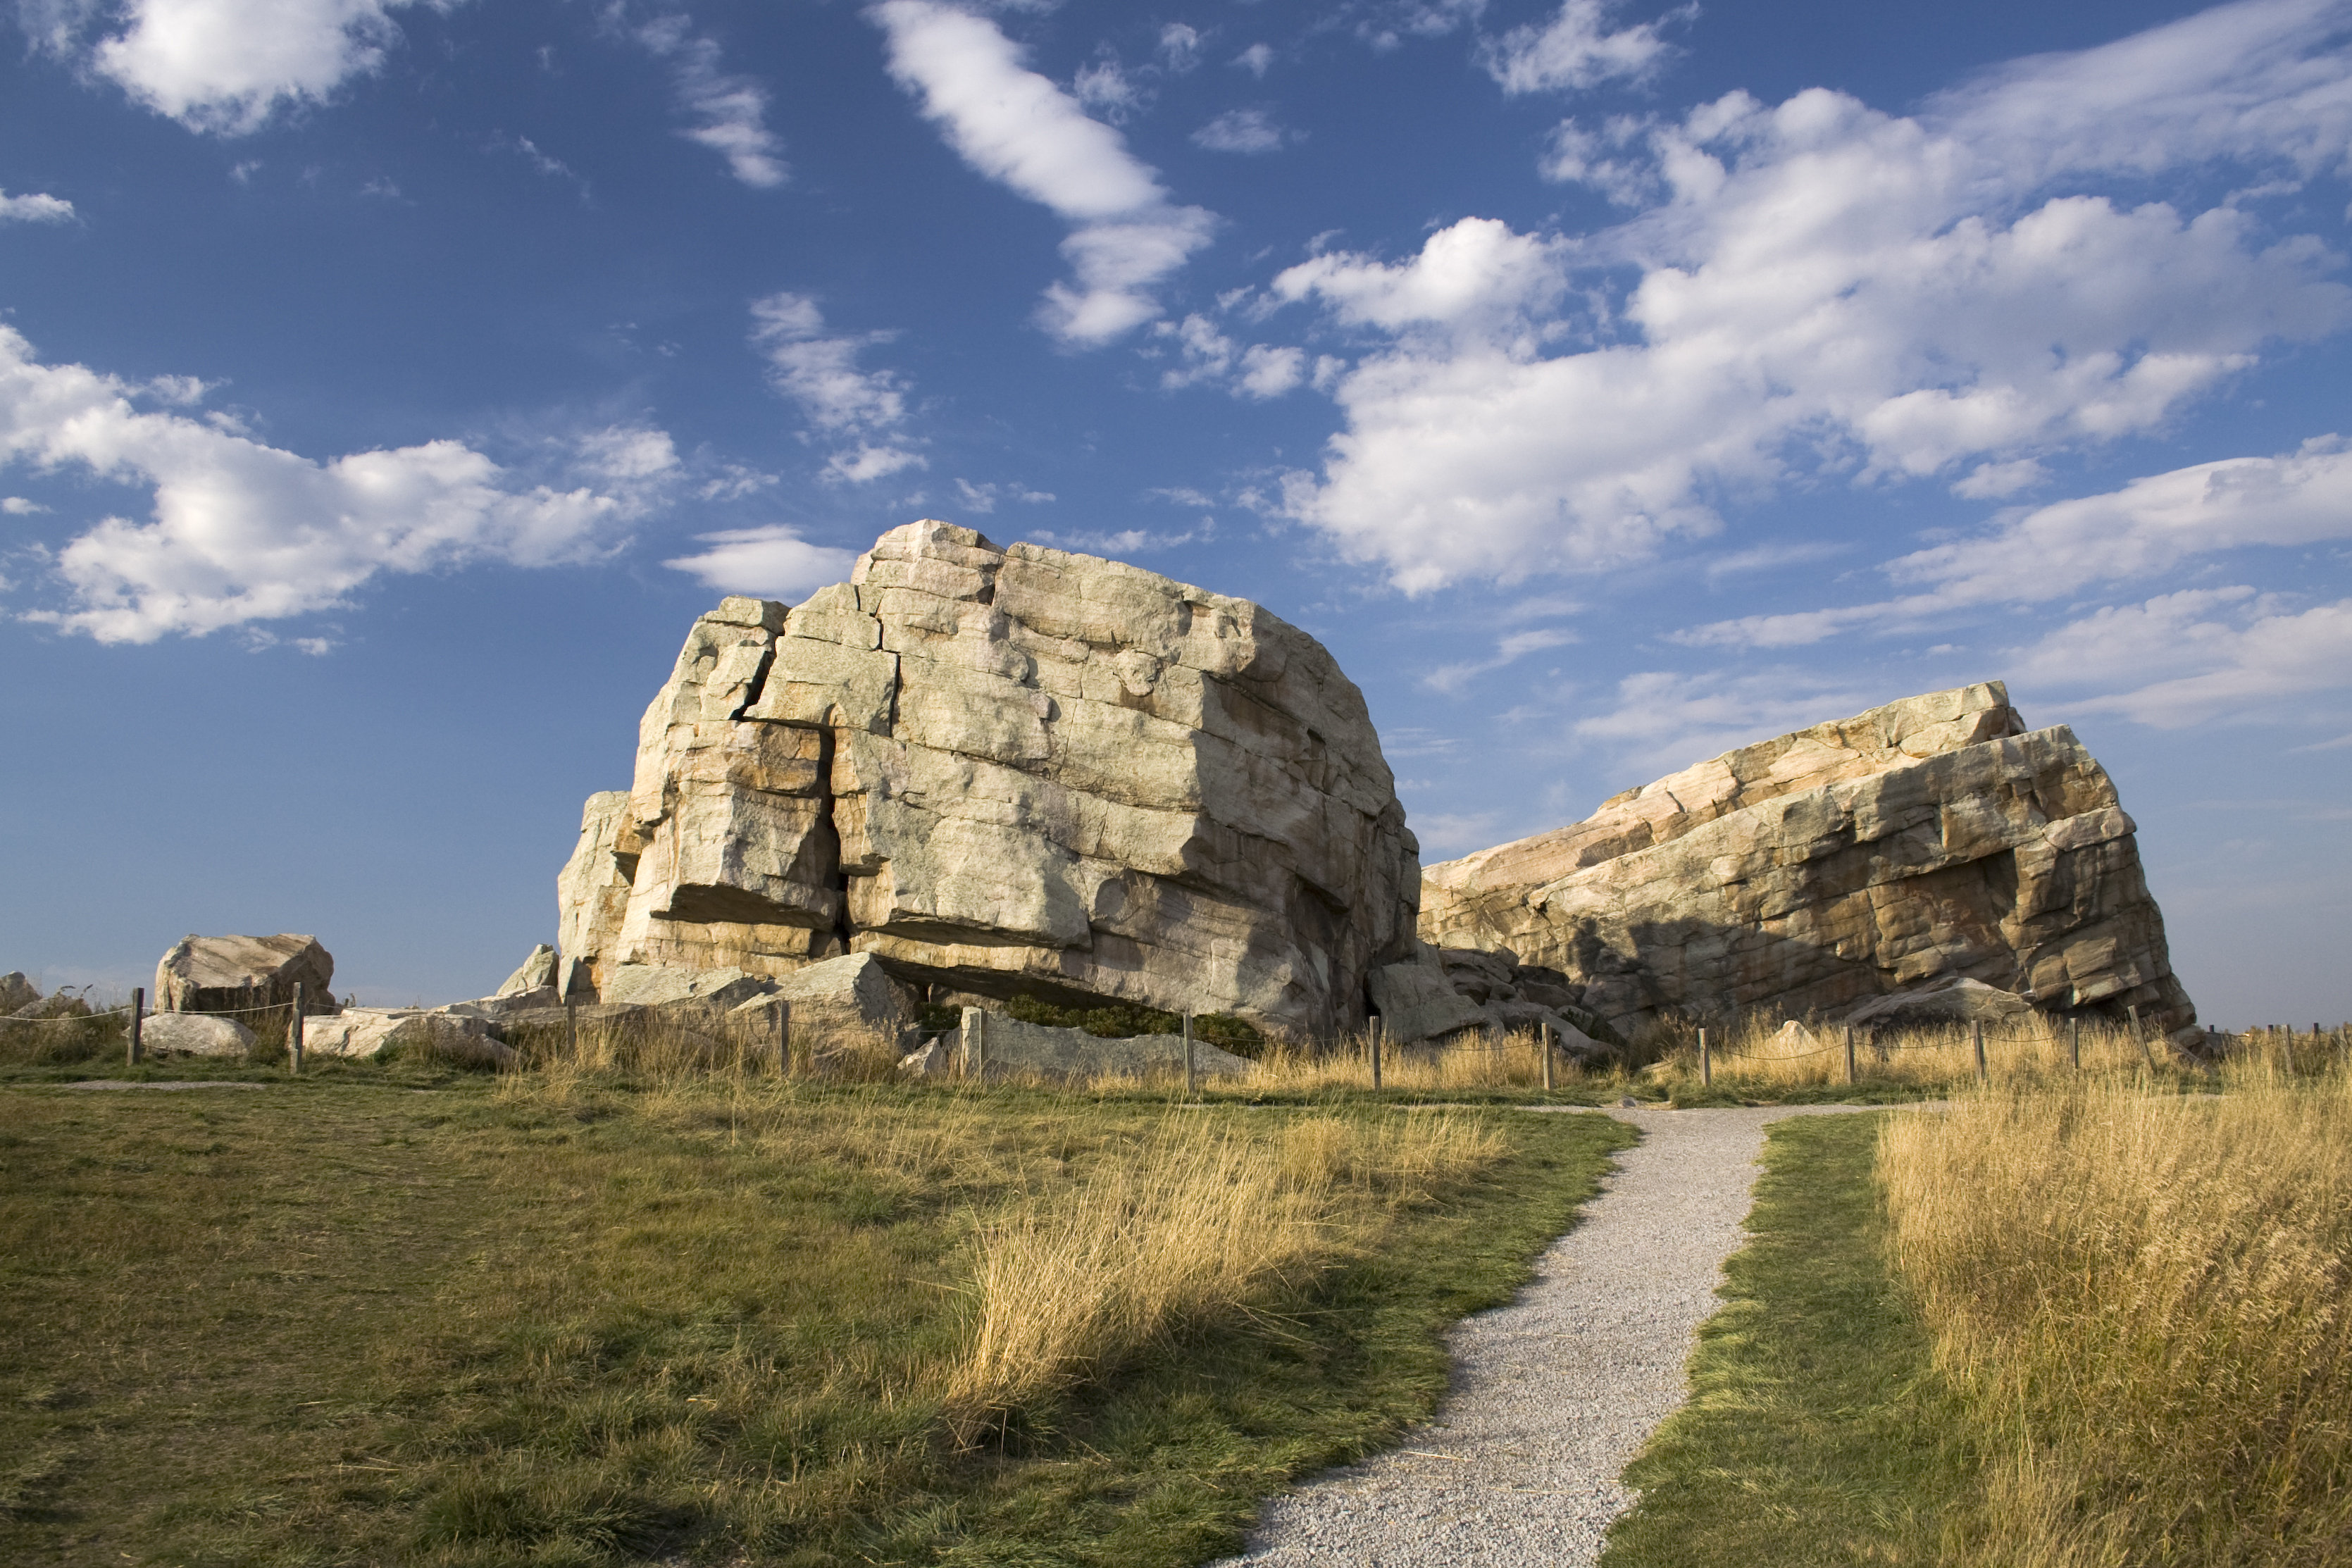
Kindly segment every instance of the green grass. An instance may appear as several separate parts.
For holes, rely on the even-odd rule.
[[[1723,1308],[1703,1327],[1690,1370],[1693,1398],[1663,1426],[1625,1477],[1642,1499],[1611,1531],[1602,1568],[1822,1568],[1833,1564],[1930,1564],[1937,1560],[1942,1525],[1970,1492],[1975,1464],[1948,1435],[1960,1429],[1957,1406],[1930,1367],[1931,1338],[1888,1270],[1883,1215],[1872,1173],[1881,1117],[1859,1114],[1791,1119],[1771,1127],[1746,1247],[1727,1263]]]
[[[513,1096],[477,1075],[343,1065],[298,1079],[268,1068],[215,1069],[271,1083],[264,1091],[76,1092],[21,1079],[0,1089],[0,1553],[6,1563],[302,1564],[889,1563],[1188,1563],[1235,1546],[1261,1500],[1303,1473],[1365,1453],[1433,1407],[1448,1377],[1441,1332],[1458,1315],[1507,1298],[1631,1134],[1601,1118],[1489,1111],[1513,1152],[1474,1181],[1399,1211],[1371,1247],[1233,1323],[1175,1337],[1119,1374],[1024,1412],[996,1444],[964,1451],[945,1440],[931,1384],[968,1321],[967,1247],[986,1215],[1062,1189],[1138,1146],[1169,1114],[1164,1102],[995,1089],[978,1095],[892,1086],[649,1091],[592,1084],[564,1100]],[[1254,1137],[1290,1111],[1202,1110]]]

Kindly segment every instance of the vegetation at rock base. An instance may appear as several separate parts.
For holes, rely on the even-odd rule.
[[[1629,1133],[1601,1118],[1339,1107],[1175,1110],[1165,1098],[613,1067],[476,1075],[423,1063],[324,1063],[299,1080],[279,1069],[172,1065],[172,1077],[236,1076],[268,1088],[164,1094],[68,1090],[29,1067],[0,1090],[0,1557],[11,1563],[406,1563],[1195,1562],[1234,1544],[1260,1499],[1304,1471],[1366,1451],[1431,1406],[1447,1379],[1441,1330],[1462,1312],[1505,1298]],[[1213,1200],[1244,1172],[1271,1212],[1255,1251],[1203,1274],[1187,1261],[1234,1230]],[[1189,1245],[1154,1247],[1152,1233],[1190,1225]]]

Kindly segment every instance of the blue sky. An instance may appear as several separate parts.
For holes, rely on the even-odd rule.
[[[365,1000],[478,994],[553,929],[553,884],[588,791],[626,785],[635,721],[692,617],[726,590],[798,599],[886,528],[923,515],[1127,560],[1267,605],[1324,639],[1365,690],[1431,861],[1575,819],[1610,794],[1734,744],[1943,685],[2004,678],[2031,723],[2071,722],[2118,778],[2191,995],[2220,1023],[2352,1015],[2341,940],[2352,910],[2352,4],[1996,5],[1204,0],[1193,5],[15,0],[0,79],[0,797],[11,809],[0,967],[121,988],[187,931],[314,931]]]

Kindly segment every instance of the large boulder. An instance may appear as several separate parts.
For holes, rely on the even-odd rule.
[[[331,1015],[338,1010],[331,994],[333,958],[313,936],[286,933],[264,937],[236,935],[210,937],[191,934],[169,950],[159,963],[155,976],[153,1005],[160,1012],[227,1012],[291,1004],[295,984],[303,985],[305,1014]]]
[[[1549,971],[1589,1009],[1622,1033],[1670,1013],[1710,1016],[1752,1009],[1840,1014],[1881,995],[1967,978],[2042,1008],[2122,1016],[2129,1005],[2167,1032],[2191,1026],[2195,1009],[2170,970],[2161,916],[2142,876],[2132,824],[2106,773],[2064,726],[2028,732],[1998,682],[1921,696],[1727,753],[1606,802],[1589,820],[1428,868],[1421,903],[1421,934],[1441,947],[1512,950],[1526,969]]]
[[[141,1048],[147,1054],[171,1053],[243,1059],[257,1041],[254,1033],[234,1018],[167,1011],[142,1020]]]
[[[559,880],[562,994],[604,993],[625,965],[782,975],[848,952],[871,953],[902,981],[989,995],[1122,999],[1165,1010],[1234,1013],[1260,1027],[1322,1037],[1365,1024],[1370,972],[1412,957],[1419,858],[1360,694],[1318,643],[1255,605],[1108,561],[1019,543],[1002,550],[977,532],[927,521],[885,533],[851,574],[797,606],[732,597],[698,621],[641,725],[634,788],[589,798],[576,850]]]
[[[465,1066],[504,1067],[513,1060],[513,1051],[492,1035],[485,1019],[445,1010],[349,1008],[331,1018],[305,1022],[305,1054],[319,1057],[371,1058],[388,1053],[444,1060]]]

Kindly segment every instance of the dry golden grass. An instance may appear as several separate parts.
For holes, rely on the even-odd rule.
[[[1525,1032],[1474,1036],[1439,1047],[1384,1046],[1381,1085],[1387,1089],[1428,1093],[1475,1089],[1540,1088],[1543,1079],[1537,1036]],[[1272,1041],[1249,1072],[1230,1079],[1203,1078],[1202,1087],[1210,1093],[1306,1093],[1370,1089],[1372,1084],[1370,1041],[1363,1036],[1349,1036],[1329,1046],[1308,1046],[1280,1039]],[[1555,1082],[1563,1085],[1581,1079],[1580,1071],[1563,1053],[1555,1057]]]
[[[1504,1157],[1505,1141],[1491,1128],[1441,1112],[1423,1112],[1376,1125],[1316,1116],[1281,1128],[1275,1150],[1195,1116],[1183,1117],[1058,1201],[1019,1205],[987,1225],[977,1240],[972,1329],[965,1349],[947,1375],[943,1399],[951,1431],[966,1443],[1013,1413],[1079,1381],[1099,1377],[1181,1330],[1247,1312],[1280,1285],[1295,1285],[1370,1241],[1397,1207]]]
[[[1935,1333],[1937,1362],[1961,1395],[1987,1468],[1983,1510],[1948,1542],[1954,1562],[2005,1568],[2116,1568],[2137,1563],[2316,1565],[2352,1559],[2352,1082],[2338,1065],[2318,1079],[2294,1076],[2295,1063],[2257,1048],[2223,1068],[2220,1097],[2162,1094],[2143,1076],[2107,1075],[2002,1083],[1960,1097],[1948,1115],[1894,1118],[1884,1131],[1877,1163],[1890,1214],[1892,1257]]]
[[[2037,1013],[1984,1028],[1987,1076],[1997,1081],[2044,1081],[2074,1076],[2077,1038],[2082,1073],[2093,1075],[2171,1068],[2177,1058],[2168,1044],[2153,1035],[2145,1052],[2127,1025],[2084,1018],[2072,1036],[2067,1020]],[[1847,1079],[1843,1026],[1785,1021],[1760,1013],[1708,1032],[1713,1080],[1717,1086],[1780,1089],[1841,1084]],[[1859,1080],[1934,1089],[1971,1080],[1977,1074],[1974,1040],[1967,1025],[1952,1025],[1884,1033],[1875,1045],[1857,1033],[1854,1051],[1856,1077]],[[1665,1040],[1658,1063],[1648,1070],[1653,1078],[1696,1081],[1701,1068],[1695,1028],[1681,1028]]]

